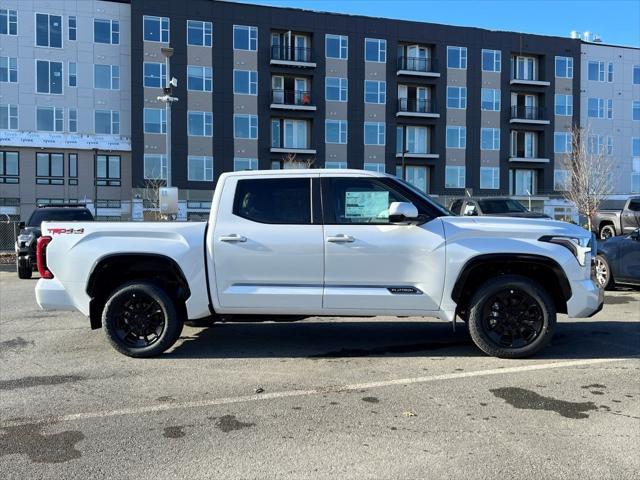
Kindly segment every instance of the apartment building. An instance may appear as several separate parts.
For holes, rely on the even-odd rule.
[[[131,200],[130,85],[130,6],[127,1],[101,0],[1,0],[0,5],[0,212],[14,218],[26,219],[37,203],[86,202],[101,217],[128,218]]]

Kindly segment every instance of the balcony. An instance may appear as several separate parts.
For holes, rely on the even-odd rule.
[[[397,118],[402,116],[407,117],[440,118],[440,114],[436,112],[435,103],[428,99],[406,98],[398,98],[398,109],[396,114]]]
[[[398,57],[397,72],[398,76],[403,75],[427,77],[433,77],[435,78],[440,77],[440,73],[434,71],[435,69],[435,63],[432,58],[415,57],[405,56]]]
[[[546,125],[550,124],[550,120],[547,119],[546,111],[543,107],[539,107],[516,105],[512,105],[511,112],[510,123],[536,124],[541,125]]]
[[[538,78],[534,79],[532,75],[523,75],[519,73],[513,75],[510,81],[510,85],[534,86],[542,86],[540,87],[550,86],[550,82],[537,79]]]
[[[272,92],[272,101],[270,107],[273,109],[297,110],[308,111],[316,111],[316,106],[312,104],[311,91],[274,89]]]
[[[312,49],[305,47],[296,47],[281,45],[272,45],[271,50],[271,57],[270,64],[272,65],[291,66],[305,68],[315,68],[316,64],[312,58]]]

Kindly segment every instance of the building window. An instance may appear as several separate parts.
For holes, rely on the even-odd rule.
[[[7,83],[17,83],[18,80],[17,59],[16,57],[6,57],[0,56],[0,82]]]
[[[63,108],[51,107],[38,107],[36,113],[37,131],[54,132],[61,132],[64,130],[63,121]]]
[[[640,193],[640,157],[638,158],[633,158],[632,161],[631,187],[631,193]]]
[[[212,112],[190,112],[188,114],[188,136],[201,136],[210,137],[213,135],[212,128]]]
[[[258,71],[234,70],[234,94],[253,95],[257,95],[257,81]]]
[[[19,176],[19,152],[0,151],[0,176],[4,177],[8,176],[17,177]],[[7,179],[3,179],[2,183],[18,183],[16,179],[7,181]]]
[[[166,134],[166,110],[159,108],[144,108],[144,133],[161,134]]]
[[[15,10],[0,9],[0,34],[9,35],[17,35],[17,11]]]
[[[18,130],[18,105],[5,104],[7,105],[0,105],[0,130]]]
[[[347,162],[333,161],[327,161],[326,160],[324,169],[346,169],[347,167]]]
[[[144,41],[165,43],[169,43],[169,18],[165,17],[149,16],[143,16],[143,33]]]
[[[467,69],[467,48],[463,47],[447,46],[447,67],[457,69]]]
[[[58,15],[53,15],[36,13],[36,45],[39,46],[55,48],[62,48],[62,17]]]
[[[203,66],[191,66],[190,64],[187,68],[187,90],[192,91],[199,91],[212,92],[212,68]]]
[[[168,171],[166,155],[150,154],[144,154],[144,160],[143,175],[145,179],[158,180],[166,180]]]
[[[234,25],[233,30],[233,48],[237,50],[257,51],[257,27],[252,26]]]
[[[569,172],[568,170],[556,169],[554,172],[554,191],[568,191]]]
[[[119,65],[102,65],[96,64],[94,67],[94,88],[101,89],[119,90],[120,85],[119,84],[120,80],[119,69]]]
[[[613,137],[611,136],[607,136],[607,155],[609,156],[613,155]]]
[[[587,139],[587,150],[589,154],[594,155],[598,155],[604,153],[605,144],[604,143],[604,135],[590,134]]]
[[[588,61],[588,80],[594,81],[605,82],[613,82],[613,63],[607,63],[603,61]]]
[[[258,158],[240,158],[236,157],[234,160],[234,171],[238,171],[257,170],[258,168]]]
[[[555,76],[558,78],[573,78],[573,57],[555,56]]]
[[[97,43],[112,44],[116,45],[119,44],[120,36],[119,21],[115,20],[101,19],[94,19],[94,42]]]
[[[325,93],[326,101],[348,102],[348,78],[330,77],[326,77],[325,82]]]
[[[635,65],[633,66],[632,79],[632,83],[636,85],[640,85],[640,65]]]
[[[603,119],[605,118],[612,119],[613,116],[612,111],[612,99],[588,98],[588,102],[587,107],[588,117],[593,118],[599,118]]]
[[[325,120],[325,142],[333,144],[346,144],[348,135],[348,124],[346,120]]]
[[[462,126],[447,126],[446,133],[446,148],[462,149],[466,149],[466,127]]]
[[[446,166],[445,171],[445,188],[465,188],[465,170],[466,170],[464,166]]]
[[[632,120],[636,121],[640,121],[640,101],[636,100],[635,99],[632,103]]]
[[[201,46],[212,47],[212,22],[191,20],[187,20],[187,44],[194,46]]]
[[[342,59],[348,59],[348,37],[340,35],[333,35],[327,34],[325,37],[325,54],[327,58]]]
[[[78,155],[76,154],[71,153],[69,154],[68,155],[68,176],[71,178],[76,178],[78,177],[78,173],[77,169],[78,165]]]
[[[153,88],[163,88],[166,83],[166,64],[162,63],[156,63],[146,62],[143,64],[144,78],[144,87]]]
[[[573,116],[573,95],[555,94],[555,115],[562,116]]]
[[[632,156],[635,157],[640,156],[640,137],[633,137],[632,140]]]
[[[77,87],[77,64],[74,62],[69,62],[68,67],[68,86],[71,87]]]
[[[63,94],[63,66],[62,62],[51,62],[43,60],[37,60],[36,63],[36,89],[37,93],[56,94]]]
[[[68,19],[68,40],[73,41],[77,40],[77,17],[75,16],[69,16]]]
[[[499,89],[481,88],[481,109],[488,111],[501,111],[501,92]]]
[[[462,87],[449,86],[447,89],[447,108],[458,109],[466,109],[467,99],[467,91],[466,87]]]
[[[102,186],[120,186],[121,170],[121,158],[117,155],[96,155],[96,184]]]
[[[567,132],[554,132],[554,153],[571,153],[572,149],[572,141],[571,134]]]
[[[75,108],[69,108],[68,112],[69,120],[68,118],[69,124],[69,132],[73,133],[77,133],[77,109]]]
[[[489,72],[501,72],[501,50],[496,50],[482,49],[482,70]]]
[[[234,114],[234,138],[243,139],[250,139],[254,140],[258,138],[258,119],[256,115],[238,114]]]
[[[213,157],[207,156],[198,156],[188,155],[188,181],[206,181],[213,182]]]
[[[406,126],[405,129],[406,136],[405,147],[406,152],[412,154],[425,154],[429,153],[429,136],[427,127],[410,126]],[[402,127],[398,127],[399,131],[397,131],[397,141],[401,144],[402,140]],[[400,149],[398,153],[402,153],[402,146],[400,144]]]
[[[272,119],[272,148],[305,149],[309,149],[309,132],[310,122],[303,120],[283,119],[285,120]]]
[[[384,163],[364,163],[364,170],[369,171],[380,173],[385,173],[386,169],[385,167],[386,167]],[[343,168],[346,168],[346,164],[345,162],[345,167]]]
[[[381,122],[364,122],[364,145],[385,145],[385,123]]]
[[[480,167],[480,189],[499,189],[500,181],[500,169],[497,167]]]
[[[500,129],[496,128],[481,128],[481,150],[500,150]]]
[[[379,81],[365,80],[365,103],[384,104],[386,103],[386,81]]]
[[[36,155],[36,177],[64,177],[64,157],[62,153],[42,153],[38,152]]]
[[[365,61],[371,62],[386,63],[386,49],[387,45],[386,40],[382,39],[375,39],[365,38]]]
[[[537,191],[537,173],[535,170],[513,169],[509,171],[509,195],[526,196],[536,195]]]
[[[118,111],[106,110],[95,110],[95,134],[113,134],[115,135],[120,133],[120,117]]]

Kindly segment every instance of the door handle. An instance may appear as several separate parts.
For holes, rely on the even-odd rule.
[[[327,242],[334,243],[351,243],[355,241],[354,237],[347,235],[341,234],[337,234],[339,235],[327,237]]]
[[[247,241],[247,238],[243,236],[235,234],[232,234],[228,235],[220,236],[219,239],[222,242],[238,242],[242,243]]]

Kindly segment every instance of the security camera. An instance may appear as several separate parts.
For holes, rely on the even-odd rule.
[[[175,88],[177,88],[178,84],[178,80],[174,77],[172,77],[169,83],[169,85]]]

